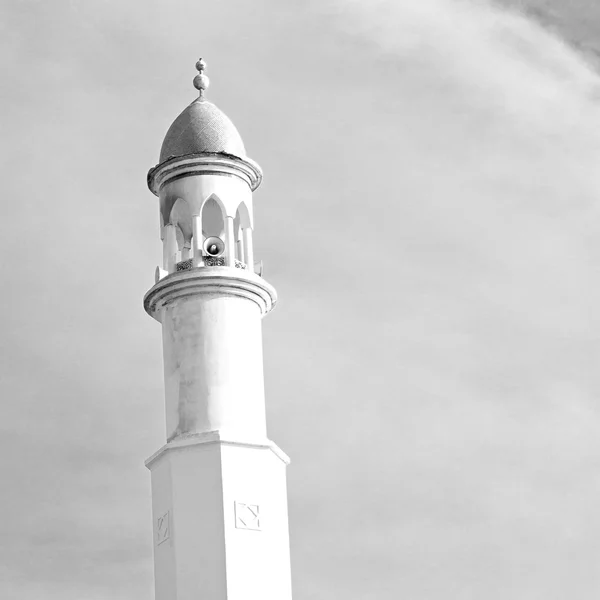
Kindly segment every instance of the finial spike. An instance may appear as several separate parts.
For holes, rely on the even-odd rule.
[[[202,73],[206,68],[206,63],[201,57],[195,65],[197,70],[198,70],[199,74],[194,77],[193,83],[194,87],[199,91],[199,98],[203,100],[205,91],[209,86],[209,78]]]

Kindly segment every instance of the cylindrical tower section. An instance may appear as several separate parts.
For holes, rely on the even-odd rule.
[[[164,278],[149,291],[145,299],[145,306],[148,313],[162,323],[166,410],[166,427],[167,441],[180,436],[218,431],[242,439],[261,439],[266,437],[261,321],[263,315],[271,309],[276,300],[275,290],[261,278],[252,273],[226,268],[212,268],[176,273]]]
[[[262,354],[261,317],[259,308],[253,301],[234,296],[209,293],[185,297],[163,308],[162,315],[167,441],[179,435],[217,431],[235,432],[252,437],[266,436]]]

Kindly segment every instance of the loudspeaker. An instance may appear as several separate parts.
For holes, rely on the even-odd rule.
[[[210,237],[205,240],[203,247],[205,254],[215,257],[220,256],[224,252],[225,246],[224,242],[221,238],[217,237]]]

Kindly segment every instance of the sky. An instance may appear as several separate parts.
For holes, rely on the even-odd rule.
[[[0,3],[1,119],[4,200],[0,228],[3,322],[0,369],[0,597],[27,600],[124,600],[153,597],[150,477],[142,462],[165,442],[160,327],[143,312],[142,301],[161,259],[157,199],[146,189],[146,173],[157,161],[162,139],[171,122],[196,95],[191,83],[198,56],[206,58],[211,85],[208,95],[235,123],[266,176],[255,196],[255,252],[281,299],[263,324],[269,435],[292,459],[288,475],[294,599],[531,600],[596,599],[600,590],[600,483],[599,328],[598,157],[600,150],[600,9],[591,1],[352,0],[172,2],[95,0],[24,1]]]

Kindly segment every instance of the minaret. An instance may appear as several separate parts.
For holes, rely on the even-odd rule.
[[[162,325],[166,414],[166,444],[145,462],[151,473],[156,600],[291,600],[291,586],[286,486],[287,456],[267,438],[263,375],[261,319],[275,306],[276,290],[263,279],[254,257],[252,194],[263,178],[259,166],[247,157],[241,137],[232,122],[204,96],[209,82],[203,72],[206,64],[200,58],[194,83],[200,95],[174,120],[163,141],[159,164],[148,172],[148,187],[159,198],[163,264],[156,272],[156,284],[145,294],[144,309]]]

